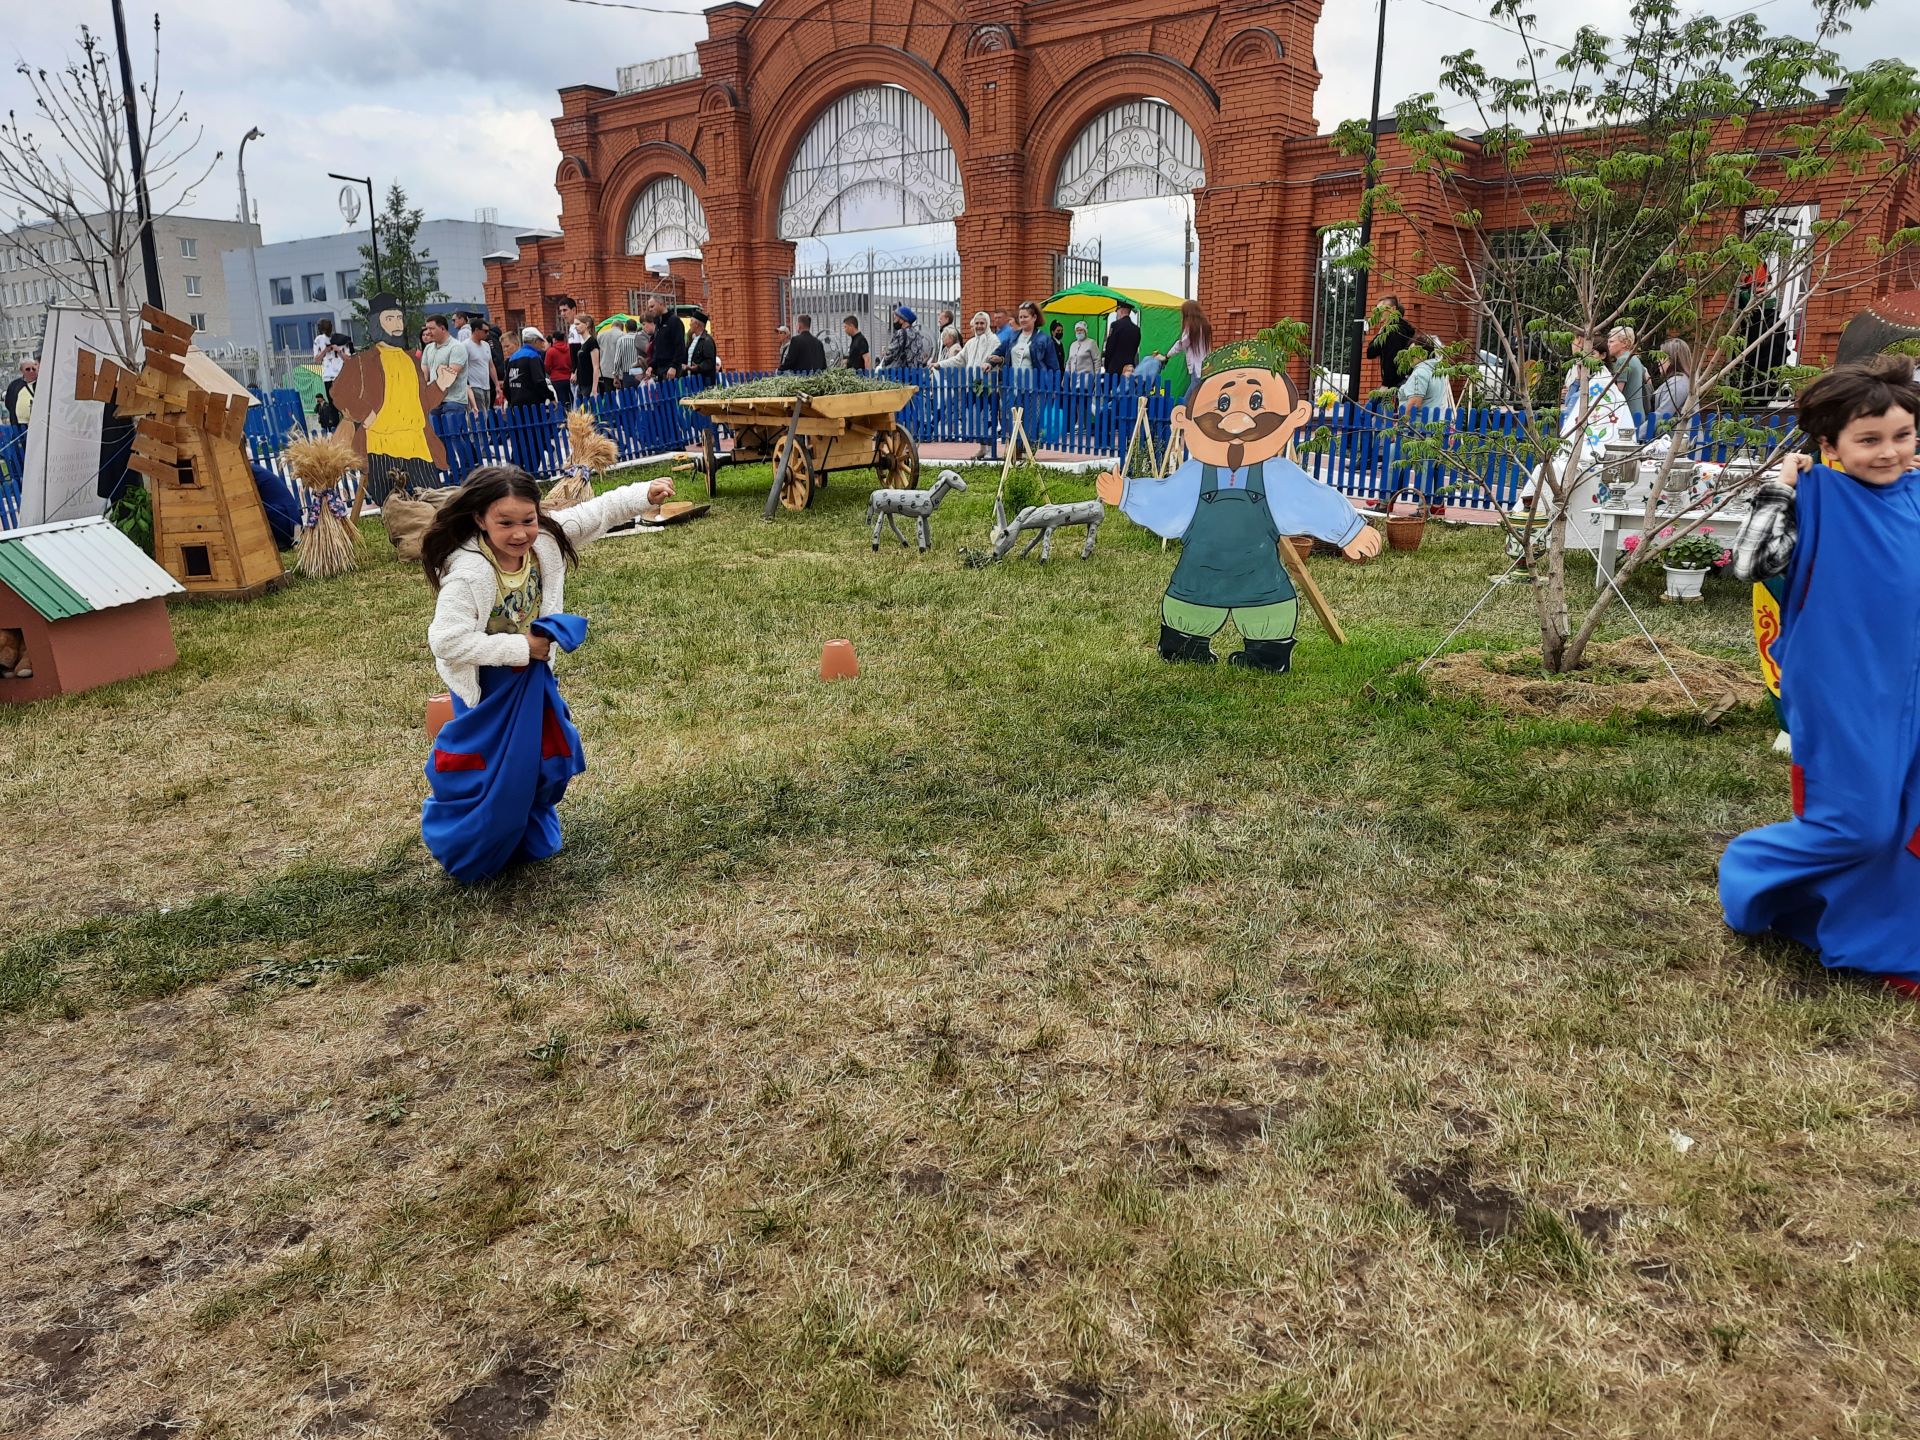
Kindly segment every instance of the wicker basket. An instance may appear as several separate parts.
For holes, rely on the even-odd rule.
[[[1412,551],[1419,549],[1427,523],[1428,502],[1423,493],[1412,487],[1405,487],[1395,493],[1388,501],[1385,525],[1388,547],[1395,550]],[[1396,514],[1395,507],[1402,501],[1402,497],[1411,497],[1415,507],[1414,513],[1410,515]]]

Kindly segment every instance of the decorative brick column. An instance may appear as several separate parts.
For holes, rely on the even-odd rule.
[[[1013,28],[1000,15],[1017,16],[1020,8],[1000,0],[981,0],[967,8],[977,23],[967,39],[962,66],[962,90],[970,121],[967,134],[952,136],[960,160],[967,206],[956,222],[956,240],[961,263],[961,311],[1012,309],[1023,300],[1044,301],[1054,291],[1053,257],[1066,251],[1071,236],[1072,214],[1068,210],[1031,207],[1029,164],[1026,142],[1031,110],[1028,53],[1016,45]]]

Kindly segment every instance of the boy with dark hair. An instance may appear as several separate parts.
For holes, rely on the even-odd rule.
[[[1817,950],[1824,965],[1873,972],[1901,991],[1920,998],[1920,468],[1915,468],[1920,399],[1910,358],[1889,356],[1837,368],[1811,383],[1800,396],[1800,426],[1821,450],[1821,462],[1790,456],[1779,479],[1763,483],[1734,549],[1739,578],[1783,581],[1779,635],[1770,651],[1780,670],[1780,712],[1793,741],[1792,819],[1736,837],[1720,862],[1720,894],[1728,924],[1740,933],[1779,933]]]

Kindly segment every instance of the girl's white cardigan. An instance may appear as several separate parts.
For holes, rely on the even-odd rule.
[[[525,666],[530,660],[527,636],[515,634],[487,634],[487,625],[498,598],[495,567],[481,549],[483,541],[477,535],[452,553],[442,576],[428,639],[438,670],[451,692],[471,707],[480,701],[478,669],[489,666]],[[647,509],[649,481],[618,488],[596,498],[551,513],[576,547],[584,546]],[[533,552],[541,569],[542,591],[538,614],[545,616],[564,611],[565,563],[557,542],[544,532],[534,541]]]

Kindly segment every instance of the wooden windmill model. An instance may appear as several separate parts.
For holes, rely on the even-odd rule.
[[[235,599],[256,597],[285,574],[244,448],[246,413],[253,397],[200,352],[190,350],[192,326],[150,305],[142,306],[144,364],[136,376],[104,357],[98,363],[84,348],[79,355],[75,398],[114,403],[120,415],[139,417],[129,468],[149,481],[154,559],[192,595]]]

